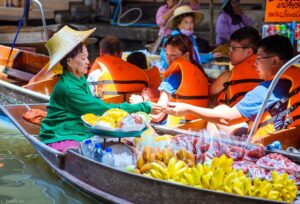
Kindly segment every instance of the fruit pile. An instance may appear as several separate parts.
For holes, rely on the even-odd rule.
[[[116,108],[114,108],[107,111],[101,116],[97,116],[91,113],[86,114],[82,116],[82,120],[87,124],[97,129],[103,130],[116,131],[114,130],[129,131],[139,131],[145,128],[144,119],[144,118],[147,119],[146,114],[141,112],[136,114],[130,114],[123,110]]]
[[[236,170],[232,168],[234,160],[223,155],[219,158],[214,158],[209,166],[199,163],[197,165],[193,164],[187,164],[186,162],[192,159],[187,156],[185,151],[181,151],[180,154],[176,154],[176,156],[181,156],[185,155],[185,161],[175,157],[170,148],[165,151],[162,156],[162,160],[159,160],[160,156],[148,152],[152,149],[148,147],[139,158],[137,162],[137,167],[142,175],[153,178],[160,179],[192,186],[199,188],[203,188],[237,194],[241,196],[252,196],[275,200],[282,201],[292,202],[295,198],[298,191],[294,181],[288,178],[288,174],[283,174],[279,175],[276,171],[272,171],[272,178],[270,181],[266,180],[261,180],[257,178],[253,181],[247,177],[243,170]],[[140,163],[145,160],[147,163]]]

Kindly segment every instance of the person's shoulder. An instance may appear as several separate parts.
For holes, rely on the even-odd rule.
[[[164,11],[169,9],[168,8],[167,5],[163,5],[159,7],[157,11],[158,12]]]

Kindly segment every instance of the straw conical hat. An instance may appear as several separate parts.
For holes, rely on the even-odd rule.
[[[71,51],[80,43],[85,41],[96,29],[96,28],[84,31],[78,31],[73,29],[68,26],[64,26],[63,28],[56,33],[47,41],[45,45],[49,53],[50,59],[49,68],[48,66],[48,71],[50,70],[58,63]]]
[[[171,29],[175,29],[175,22],[174,22],[176,18],[177,17],[184,14],[192,13],[194,16],[194,23],[196,24],[200,23],[203,19],[204,18],[203,14],[199,11],[196,11],[192,10],[190,6],[188,6],[184,5],[186,6],[181,6],[175,9],[173,16],[171,17],[169,21],[168,26]]]

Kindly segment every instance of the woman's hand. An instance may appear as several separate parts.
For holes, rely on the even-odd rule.
[[[135,104],[139,103],[144,102],[144,101],[142,97],[142,96],[134,94],[132,94],[129,99],[129,101],[131,104]]]
[[[223,57],[223,54],[220,52],[216,52],[214,53],[213,54],[214,58],[218,58]]]
[[[186,115],[189,111],[189,106],[191,105],[184,103],[180,103],[170,102],[169,101],[168,106],[166,109],[166,113],[170,114],[171,115],[182,116]]]

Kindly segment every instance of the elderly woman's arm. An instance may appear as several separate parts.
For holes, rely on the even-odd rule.
[[[89,94],[87,94],[79,90],[69,90],[66,99],[66,107],[68,111],[72,112],[77,115],[82,115],[88,113],[93,113],[97,115],[101,115],[106,111],[112,108],[119,108],[124,110],[130,113],[135,112],[142,111],[147,113],[151,113],[152,106],[151,102],[146,102],[135,104],[124,103],[118,104],[110,103],[108,104],[101,100]]]

